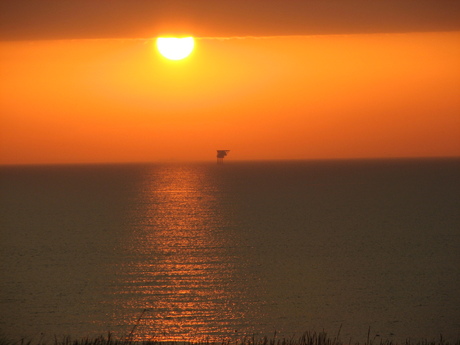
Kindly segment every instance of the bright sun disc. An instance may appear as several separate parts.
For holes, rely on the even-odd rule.
[[[172,60],[180,60],[185,58],[190,55],[194,48],[194,38],[192,37],[177,38],[171,37],[159,37],[156,41],[157,48],[163,57]]]

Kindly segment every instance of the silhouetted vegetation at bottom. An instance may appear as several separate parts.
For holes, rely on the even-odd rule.
[[[8,339],[0,338],[0,345],[460,345],[460,339],[452,342],[447,341],[440,336],[438,340],[431,340],[415,341],[407,340],[404,342],[396,342],[382,339],[377,341],[368,338],[367,341],[361,343],[357,342],[343,342],[337,337],[330,337],[325,333],[308,332],[299,337],[283,338],[277,338],[276,334],[272,337],[248,337],[238,340],[227,340],[215,341],[206,339],[199,341],[159,341],[155,340],[143,341],[134,341],[129,339],[129,337],[121,339],[114,339],[110,333],[107,337],[101,336],[93,339],[85,338],[78,340],[72,340],[69,336],[62,339],[55,339],[51,342],[37,341],[32,341],[24,339],[16,341],[12,341]]]

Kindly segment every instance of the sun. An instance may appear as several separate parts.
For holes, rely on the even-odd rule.
[[[168,59],[173,60],[180,60],[185,58],[190,55],[194,48],[194,37],[185,37],[181,38],[171,37],[157,37],[156,44],[157,48],[161,55]]]

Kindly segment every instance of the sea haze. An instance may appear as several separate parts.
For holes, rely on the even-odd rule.
[[[135,325],[135,340],[186,340],[234,338],[256,335],[300,336],[306,331],[325,331],[334,337],[339,330],[342,341],[364,341],[370,329],[371,338],[401,341],[407,339],[436,339],[441,334],[447,339],[460,340],[460,159],[414,159],[405,160],[304,161],[294,162],[226,162],[222,165],[208,163],[52,166],[0,166],[0,266],[0,336],[36,340],[65,336],[76,338],[103,335],[110,331],[116,336],[127,336]]]

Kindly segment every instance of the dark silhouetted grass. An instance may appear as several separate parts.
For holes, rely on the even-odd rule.
[[[114,339],[109,333],[107,337],[102,336],[91,339],[87,338],[76,340],[72,340],[69,336],[59,340],[57,338],[50,342],[38,341],[29,341],[22,339],[18,341],[14,341],[4,338],[0,338],[0,345],[460,345],[460,339],[453,342],[446,341],[441,337],[436,340],[413,341],[407,340],[401,343],[388,340],[383,340],[375,341],[368,338],[365,342],[361,343],[351,342],[342,342],[339,338],[340,332],[334,337],[330,337],[324,332],[317,333],[315,332],[305,332],[301,337],[281,338],[277,338],[276,334],[272,337],[248,337],[238,340],[231,340],[213,341],[209,340],[197,341],[184,341],[179,342],[169,341],[163,342],[154,340],[137,342],[131,340],[133,335],[134,330],[128,336],[122,339]]]

